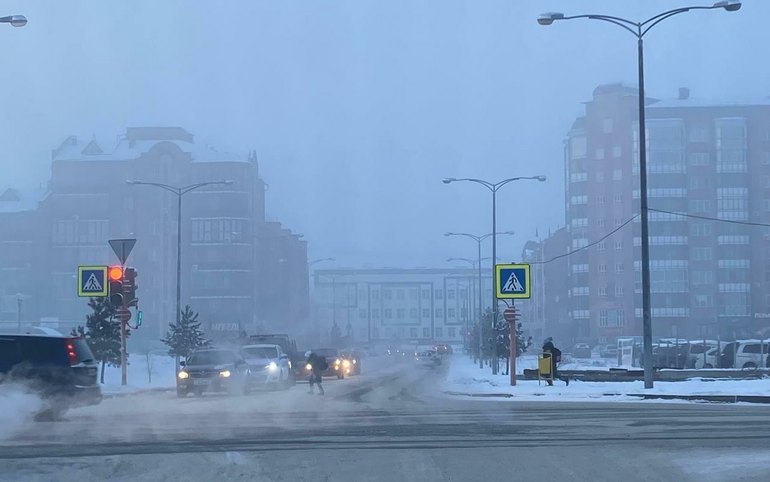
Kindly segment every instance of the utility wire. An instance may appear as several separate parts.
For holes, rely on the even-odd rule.
[[[616,228],[597,240],[582,247],[571,251],[561,255],[559,255],[544,261],[539,261],[531,262],[528,264],[547,264],[562,258],[570,256],[574,254],[592,247],[600,243],[613,235],[630,223],[640,215],[636,214],[627,220]]]
[[[770,227],[770,224],[766,223],[753,222],[747,221],[732,220],[720,218],[676,212],[669,211],[651,208],[648,208],[648,211],[652,211],[672,215],[703,220],[720,222],[743,225],[752,226]]]

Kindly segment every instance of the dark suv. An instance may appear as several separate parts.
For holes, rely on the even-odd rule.
[[[46,401],[51,411],[62,411],[73,406],[92,405],[100,403],[102,396],[97,379],[98,364],[84,338],[67,337],[60,335],[12,334],[0,334],[0,382],[20,382],[27,386]]]
[[[249,370],[245,360],[235,351],[227,349],[204,349],[196,351],[188,357],[186,361],[180,364],[182,368],[177,374],[177,396],[184,398],[190,393],[200,395],[207,392],[248,393],[250,386]]]

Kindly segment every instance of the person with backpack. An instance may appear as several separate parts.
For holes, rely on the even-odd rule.
[[[307,363],[310,367],[309,383],[310,387],[308,393],[313,394],[314,392],[314,385],[318,385],[319,395],[324,395],[325,393],[322,384],[323,372],[328,369],[328,364],[325,357],[320,356],[313,352],[307,351],[305,355],[307,359]]]
[[[547,382],[549,386],[553,386],[553,380],[557,379],[561,379],[558,375],[558,365],[561,361],[561,351],[554,346],[551,336],[545,340],[542,349],[544,353],[549,353],[551,362],[551,371],[552,375],[551,379]],[[567,376],[564,380],[567,386],[569,385],[569,379]]]

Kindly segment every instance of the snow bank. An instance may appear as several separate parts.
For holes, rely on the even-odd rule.
[[[105,384],[101,386],[103,394],[126,393],[131,393],[144,390],[152,389],[171,388],[175,387],[175,359],[166,355],[159,355],[153,354],[149,356],[142,354],[130,354],[127,369],[127,386],[121,386],[121,371],[119,367],[105,367]]]
[[[770,379],[732,380],[714,380],[698,378],[680,382],[656,382],[653,389],[645,390],[643,381],[621,382],[584,382],[573,380],[567,387],[564,381],[556,380],[553,386],[548,386],[543,382],[519,378],[515,387],[510,386],[509,375],[492,375],[489,368],[481,369],[469,359],[463,356],[452,357],[443,386],[445,392],[460,394],[511,394],[517,399],[544,399],[576,401],[589,399],[639,400],[635,397],[627,397],[630,394],[707,395],[770,395]],[[528,367],[524,359],[518,366],[517,373]]]

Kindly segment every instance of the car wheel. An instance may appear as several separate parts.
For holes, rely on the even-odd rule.
[[[714,368],[712,364],[705,364],[703,368],[708,369],[710,369]]]
[[[188,394],[188,392],[183,390],[178,389],[177,392],[177,397],[180,398],[186,398]]]
[[[341,373],[337,375],[337,378],[341,380],[342,379],[344,379],[344,374]]]
[[[757,365],[755,363],[751,362],[748,362],[743,365],[743,369],[752,369],[757,368]]]

